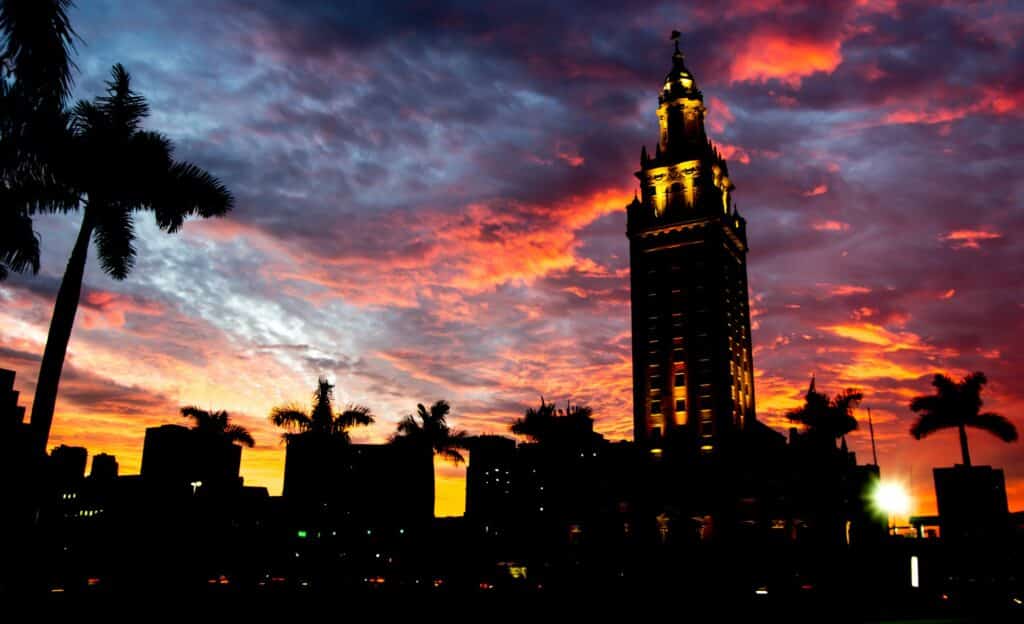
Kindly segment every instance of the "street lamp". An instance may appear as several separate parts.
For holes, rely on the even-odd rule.
[[[908,513],[910,509],[910,497],[903,485],[892,482],[886,483],[879,483],[873,493],[873,498],[876,508],[885,513],[890,520],[890,532],[895,533],[895,517],[897,514],[904,515]]]

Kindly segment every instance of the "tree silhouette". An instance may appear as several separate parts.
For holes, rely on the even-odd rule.
[[[557,409],[554,403],[547,403],[542,396],[539,408],[528,408],[522,417],[511,426],[511,431],[515,434],[524,436],[538,443],[586,443],[593,435],[593,426],[592,409],[586,406],[568,404],[565,410]]]
[[[251,448],[255,446],[255,442],[249,431],[240,425],[232,424],[228,412],[223,410],[211,411],[203,410],[194,406],[181,407],[181,415],[193,421],[193,430],[202,435],[223,440],[230,443],[236,442]]]
[[[318,386],[313,395],[312,410],[307,412],[300,406],[294,403],[276,407],[272,410],[270,418],[273,424],[289,430],[282,435],[287,441],[299,436],[320,437],[326,439],[335,439],[347,444],[350,440],[348,431],[355,426],[366,426],[372,424],[375,420],[370,409],[365,406],[350,404],[336,415],[333,411],[333,386],[324,376],[318,378]]]
[[[788,418],[805,426],[809,437],[835,447],[835,441],[840,438],[845,439],[845,435],[857,429],[858,423],[851,412],[863,398],[863,393],[854,389],[846,389],[830,398],[827,394],[818,392],[815,387],[815,379],[812,377],[805,399],[805,404],[787,413]]]
[[[405,441],[430,447],[434,453],[453,463],[462,463],[464,458],[460,450],[467,447],[467,434],[463,431],[450,429],[446,421],[451,409],[447,401],[439,400],[430,406],[429,410],[422,404],[417,404],[417,415],[408,415],[398,424],[396,434],[392,437],[392,441]],[[415,420],[418,415],[419,421]]]
[[[31,423],[39,445],[45,446],[51,425],[62,368],[78,305],[90,240],[94,239],[103,271],[118,280],[126,278],[135,262],[134,217],[137,211],[152,211],[159,227],[169,233],[179,230],[188,216],[214,217],[225,214],[233,206],[233,197],[219,180],[193,164],[172,160],[173,147],[170,139],[158,133],[142,130],[141,123],[150,111],[146,100],[131,89],[129,73],[120,65],[115,65],[105,95],[92,102],[79,101],[71,115],[72,139],[57,174],[59,179],[68,181],[79,195],[83,218],[55,303],[32,408]],[[40,206],[44,210],[61,210],[60,204]]]
[[[63,152],[70,138],[68,117],[63,108],[72,84],[71,70],[74,66],[71,57],[75,35],[66,13],[71,0],[7,0],[0,4],[0,33],[4,42],[0,55],[0,281],[11,272],[39,271],[39,239],[33,228],[31,214],[42,206],[50,210],[72,210],[77,206],[79,195],[55,177],[51,159]]]
[[[429,493],[423,499],[429,503],[432,516],[436,487],[433,470],[433,455],[438,455],[451,462],[457,464],[466,461],[460,450],[467,447],[467,435],[464,431],[451,429],[447,423],[447,418],[452,408],[446,400],[439,400],[430,406],[429,410],[422,404],[417,404],[417,415],[408,415],[399,422],[396,433],[390,438],[393,444],[410,444],[430,453]]]
[[[915,397],[910,404],[910,409],[921,415],[911,428],[911,435],[919,440],[937,431],[948,428],[958,428],[963,465],[971,466],[966,427],[974,427],[988,432],[1005,442],[1013,442],[1019,438],[1015,425],[1004,416],[992,412],[979,413],[982,405],[981,392],[988,379],[983,372],[975,372],[956,382],[946,375],[936,373],[931,384],[937,389],[934,394]]]

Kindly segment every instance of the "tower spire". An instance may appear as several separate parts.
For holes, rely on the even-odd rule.
[[[675,30],[671,30],[670,40],[674,41],[675,46],[674,55],[682,58],[682,54],[679,46],[679,42],[681,35],[680,31]]]

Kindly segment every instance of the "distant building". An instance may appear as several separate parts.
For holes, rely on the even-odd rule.
[[[513,483],[516,455],[516,440],[502,436],[485,435],[474,437],[469,443],[469,458],[466,474],[466,494],[465,517],[470,521],[482,527],[487,527],[487,531],[497,531],[508,524],[516,510],[514,502]]]
[[[103,453],[101,453],[93,456],[90,478],[94,480],[98,480],[107,481],[115,479],[118,477],[119,466],[115,456]]]
[[[20,393],[14,389],[16,373],[8,369],[0,369],[0,432],[9,432],[24,425],[25,407],[18,404]]]
[[[52,450],[50,454],[50,471],[51,477],[58,485],[73,484],[79,482],[84,478],[87,461],[87,449],[83,447],[73,447],[65,445],[60,445]]]
[[[336,438],[305,434],[290,438],[287,447],[283,496],[294,509],[305,509],[307,514],[314,511],[330,522],[350,521],[371,524],[428,524],[433,516],[434,493],[433,482],[433,450],[401,443],[383,444],[352,444]]]
[[[146,429],[141,466],[141,475],[146,484],[186,491],[201,488],[208,490],[241,487],[241,480],[239,476],[241,453],[241,447],[221,438],[207,435],[179,425],[163,425]]]
[[[941,536],[947,542],[995,541],[1006,537],[1009,526],[1009,512],[1003,471],[989,466],[971,466],[957,465],[953,467],[937,468],[933,470]]]

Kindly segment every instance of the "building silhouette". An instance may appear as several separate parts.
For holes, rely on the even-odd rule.
[[[641,192],[627,208],[627,234],[630,244],[635,442],[656,448],[664,437],[681,438],[705,455],[716,454],[735,432],[748,428],[755,419],[753,373],[746,264],[747,245],[745,220],[740,216],[731,197],[733,186],[726,161],[705,134],[703,97],[677,46],[658,100],[659,139],[652,156],[643,148],[638,173]]]
[[[340,523],[364,523],[424,527],[433,517],[433,450],[397,441],[390,444],[355,444],[333,437],[304,432],[288,439],[282,496],[301,518],[322,520],[334,525]]]
[[[98,481],[110,481],[118,478],[119,466],[115,456],[105,453],[101,453],[93,456],[89,478],[93,480]]]
[[[227,440],[178,425],[167,424],[146,429],[140,472],[143,479],[154,486],[161,486],[182,491],[195,490],[199,488],[214,489],[236,489],[241,487],[240,469],[241,447]]]
[[[51,450],[49,461],[51,479],[58,484],[76,483],[84,479],[87,462],[87,449],[83,447],[76,447],[61,445]]]
[[[933,468],[933,473],[940,528],[943,539],[951,543],[997,543],[1006,538],[1009,526],[1009,514],[1004,474],[1003,470],[985,466],[956,465],[952,467]]]

